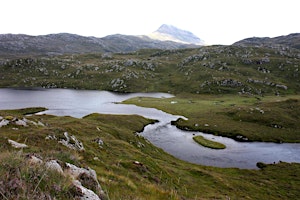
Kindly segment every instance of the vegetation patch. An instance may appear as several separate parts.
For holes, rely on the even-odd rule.
[[[205,147],[211,148],[214,149],[224,149],[227,147],[224,144],[213,141],[206,139],[202,136],[198,135],[199,136],[194,136],[193,139],[195,141],[199,144]]]

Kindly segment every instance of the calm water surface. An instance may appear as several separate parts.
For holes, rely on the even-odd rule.
[[[259,162],[271,163],[280,161],[300,163],[300,144],[281,144],[257,142],[249,143],[241,143],[228,138],[215,136],[197,132],[188,132],[180,130],[170,124],[171,120],[176,120],[179,116],[172,115],[153,108],[144,108],[133,105],[115,104],[130,98],[142,96],[145,97],[168,98],[173,96],[165,93],[147,93],[119,94],[103,91],[78,90],[62,89],[41,89],[31,90],[9,89],[0,89],[0,109],[13,109],[29,107],[46,107],[50,109],[42,113],[63,116],[71,116],[80,118],[91,113],[116,114],[137,114],[149,118],[161,121],[155,124],[146,126],[142,135],[155,145],[178,158],[187,161],[198,164],[222,167],[256,168],[256,163]],[[199,134],[209,139],[217,141],[224,144],[228,147],[223,150],[215,150],[203,147],[194,142],[192,137]]]

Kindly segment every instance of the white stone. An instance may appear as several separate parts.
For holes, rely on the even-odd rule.
[[[61,174],[65,174],[64,173],[61,166],[57,161],[58,160],[49,160],[51,161],[47,161],[45,165],[47,169],[53,170],[56,171]]]
[[[8,120],[4,119],[3,118],[0,122],[0,128],[9,124],[10,122]]]
[[[15,121],[15,124],[19,126],[24,126],[24,127],[28,126],[26,122],[22,120],[19,119]]]
[[[12,145],[12,147],[17,148],[26,148],[29,147],[25,144],[16,142],[12,140],[8,139],[8,143]]]

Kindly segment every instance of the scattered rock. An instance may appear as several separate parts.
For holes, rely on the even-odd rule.
[[[237,135],[239,136],[236,136],[236,139],[239,141],[246,141],[250,140],[246,137],[241,135]]]
[[[29,147],[25,144],[16,142],[12,140],[8,139],[8,143],[12,145],[12,147],[17,148],[26,148]]]
[[[0,117],[0,128],[9,124],[20,126],[27,127],[30,125],[28,124],[32,124],[36,126],[46,126],[41,122],[40,121],[36,122],[32,121],[25,118],[21,119],[16,118],[18,117],[9,116],[5,116],[7,117]]]
[[[138,161],[135,161],[132,163],[139,166],[143,166],[143,164]]]
[[[69,148],[74,150],[83,151],[85,150],[83,144],[83,143],[78,140],[77,139],[74,135],[71,135],[69,138],[68,132],[65,132],[64,135],[66,139],[62,139],[57,143],[60,143]]]
[[[103,148],[104,143],[102,139],[98,138],[97,138],[92,141],[98,144],[100,148]]]
[[[9,124],[11,122],[5,119],[2,119],[0,122],[0,128]]]
[[[54,134],[53,136],[49,135],[44,138],[47,140],[57,140],[56,136]]]

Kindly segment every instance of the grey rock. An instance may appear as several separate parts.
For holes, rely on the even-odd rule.
[[[23,148],[27,148],[28,146],[28,145],[21,143],[19,143],[15,141],[8,139],[8,143],[12,145],[11,146],[18,149]]]

